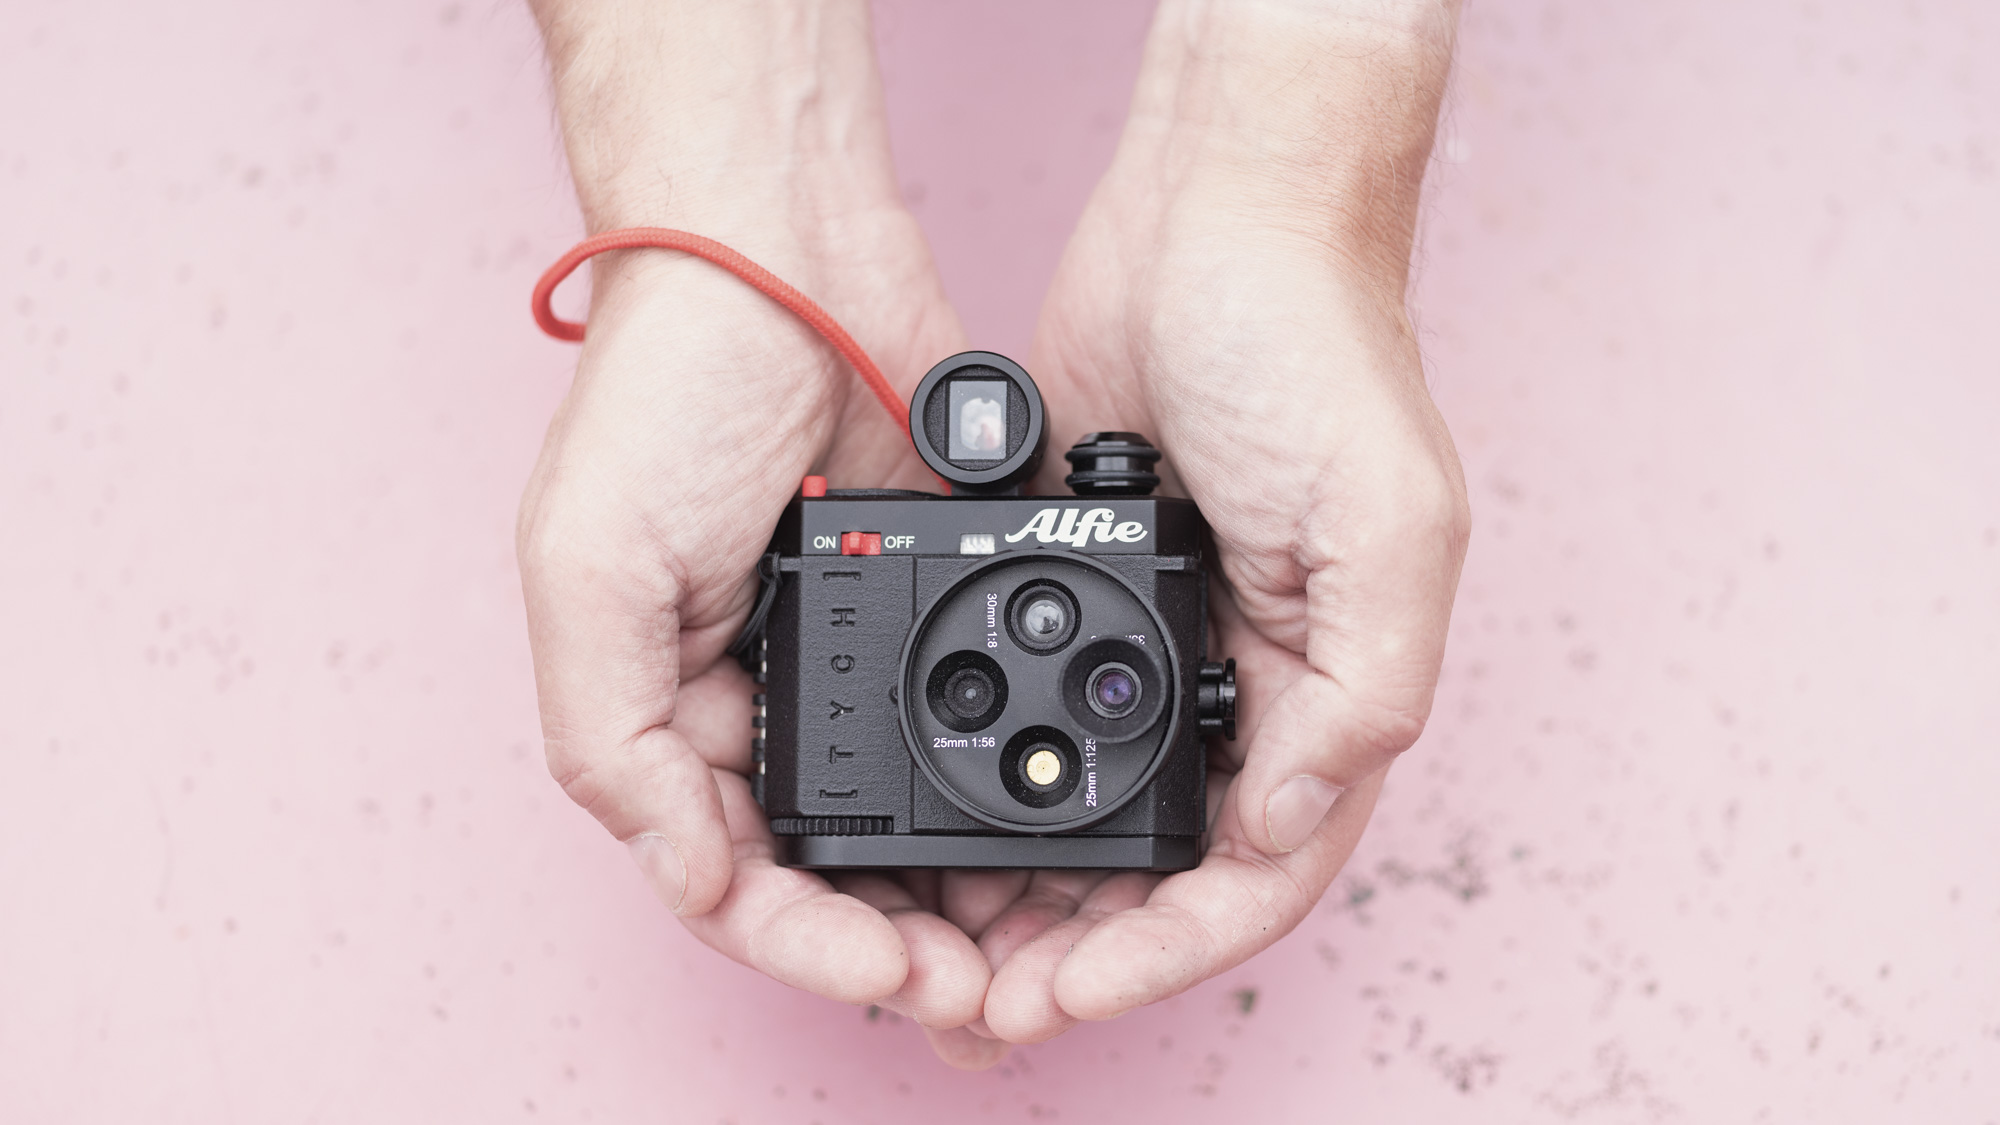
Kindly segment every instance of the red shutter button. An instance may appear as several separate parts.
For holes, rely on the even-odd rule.
[[[801,496],[812,498],[824,497],[827,490],[827,481],[824,476],[808,475],[802,479]]]
[[[840,541],[840,550],[842,555],[881,555],[881,533],[861,532],[843,532]]]

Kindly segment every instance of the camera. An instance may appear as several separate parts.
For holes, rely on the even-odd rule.
[[[813,477],[783,513],[759,570],[763,583],[751,620],[733,648],[756,678],[752,785],[777,841],[778,863],[801,868],[1076,868],[1175,871],[1199,862],[1205,814],[1205,734],[1234,738],[1235,662],[1207,662],[1203,522],[1191,500],[1153,496],[1161,454],[1136,433],[1093,432],[1068,452],[1070,496],[1027,497],[1020,490],[1042,462],[1046,438],[1043,400],[1028,373],[1003,355],[974,351],[947,358],[924,376],[911,401],[909,427],[919,455],[950,487],[950,496],[899,490],[827,490]]]

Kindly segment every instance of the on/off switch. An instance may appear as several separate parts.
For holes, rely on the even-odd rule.
[[[851,531],[842,533],[840,540],[840,554],[845,555],[881,555],[882,537],[880,533]]]

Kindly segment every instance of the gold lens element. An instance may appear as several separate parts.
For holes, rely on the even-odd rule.
[[[1030,755],[1024,767],[1027,776],[1035,785],[1044,787],[1054,784],[1060,777],[1062,770],[1062,762],[1059,755],[1049,749],[1041,749]]]

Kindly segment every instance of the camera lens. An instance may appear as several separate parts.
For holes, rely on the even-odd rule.
[[[1128,674],[1118,670],[1111,670],[1098,677],[1094,687],[1095,699],[1105,710],[1118,711],[1129,706],[1136,693],[1136,685]]]
[[[1050,594],[1038,594],[1031,598],[1023,609],[1021,618],[1023,630],[1033,639],[1046,643],[1053,641],[1060,636],[1067,622],[1067,610],[1059,599]]]
[[[992,707],[996,694],[994,682],[987,673],[977,667],[967,667],[954,672],[947,680],[943,694],[946,707],[954,714],[965,720],[977,720],[984,717]]]
[[[1107,718],[1120,718],[1132,712],[1137,705],[1141,691],[1140,681],[1133,669],[1123,663],[1111,662],[1100,666],[1091,673],[1086,687],[1086,698],[1093,711]]]
[[[1046,654],[1059,651],[1068,645],[1077,633],[1079,618],[1076,602],[1070,592],[1052,582],[1034,582],[1018,590],[1009,602],[1008,615],[1009,631],[1019,647],[1033,653]]]
[[[954,731],[969,732],[980,730],[995,722],[1005,710],[1008,702],[1008,682],[1006,673],[998,663],[979,651],[963,650],[945,656],[933,665],[923,690],[931,714],[940,724]]]
[[[1076,793],[1085,773],[1080,768],[1081,759],[1074,741],[1067,735],[1052,727],[1036,725],[1023,728],[1007,741],[997,763],[1001,783],[1014,801],[1031,809],[1050,809],[1062,804]]]
[[[1035,786],[1043,788],[1055,785],[1061,778],[1063,765],[1061,757],[1057,751],[1047,746],[1032,748],[1023,761],[1023,771],[1030,782]]]

